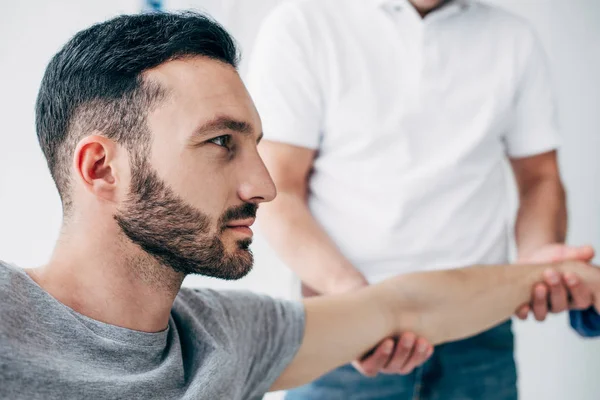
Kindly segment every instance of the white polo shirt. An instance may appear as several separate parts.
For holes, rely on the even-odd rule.
[[[554,103],[543,51],[533,32],[524,21],[500,9],[473,1],[453,1],[422,19],[407,1],[349,0],[302,0],[283,3],[265,20],[254,45],[247,82],[263,121],[265,139],[318,150],[310,183],[309,205],[312,213],[350,261],[372,282],[400,273],[484,263],[506,262],[512,217],[508,205],[506,157],[525,157],[556,149],[558,142]]]

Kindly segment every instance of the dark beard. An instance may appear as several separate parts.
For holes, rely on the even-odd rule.
[[[173,192],[148,164],[144,161],[133,171],[131,188],[129,198],[121,211],[114,217],[123,232],[129,239],[161,264],[183,274],[199,274],[229,280],[239,279],[247,274],[253,266],[253,256],[249,248],[252,239],[237,241],[237,249],[232,254],[226,251],[220,237],[224,230],[226,222],[234,219],[253,218],[256,214],[257,206],[249,203],[227,210],[219,221],[217,233],[210,236],[210,221],[209,217],[187,203]]]

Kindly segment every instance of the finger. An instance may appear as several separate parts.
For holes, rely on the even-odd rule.
[[[385,366],[389,359],[394,349],[395,344],[393,339],[389,338],[381,342],[375,350],[372,355],[367,356],[359,361],[360,368],[359,371],[365,375],[371,377],[376,376],[379,371]]]
[[[382,372],[387,373],[400,373],[401,368],[404,366],[411,356],[413,354],[417,337],[414,333],[409,332],[402,334],[399,339],[394,352],[389,361],[382,371]]]
[[[537,321],[542,321],[546,318],[548,311],[548,292],[547,288],[545,284],[537,284],[534,288],[533,310],[534,314]]]
[[[594,247],[587,245],[585,246],[572,247],[568,246],[561,246],[557,248],[556,252],[553,257],[555,262],[562,261],[573,260],[577,260],[587,262],[591,260],[594,256]]]
[[[415,368],[421,365],[427,361],[432,353],[433,347],[423,338],[419,338],[416,343],[415,350],[410,358],[402,368],[400,371],[401,374],[408,374],[412,372]]]
[[[354,368],[361,374],[368,377],[371,377],[371,375],[370,375],[365,371],[360,362],[355,360],[351,363]]]
[[[529,305],[527,304],[525,304],[520,307],[519,308],[515,313],[518,318],[522,320],[526,320],[529,314],[530,310],[531,310]]]
[[[549,295],[549,299],[551,307],[551,311],[555,313],[563,312],[568,309],[568,303],[567,290],[562,281],[560,274],[556,271],[552,269],[547,269],[549,270],[544,271],[544,277],[545,281],[549,286],[550,291]]]
[[[583,284],[575,274],[568,272],[563,277],[566,284],[569,290],[571,298],[570,308],[580,310],[586,309],[590,307],[593,303],[593,296],[592,292],[587,285]]]
[[[583,246],[575,247],[574,246],[572,256],[567,258],[583,261],[590,261],[594,258],[595,252],[593,247],[588,245]]]

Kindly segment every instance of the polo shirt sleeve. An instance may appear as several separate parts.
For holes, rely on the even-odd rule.
[[[314,65],[313,40],[309,24],[299,7],[291,2],[280,4],[265,20],[259,31],[250,60],[248,72],[245,80],[262,120],[264,139],[276,141],[312,149],[319,147],[323,114],[323,105],[320,87]]]
[[[556,107],[548,66],[547,58],[540,42],[532,31],[527,31],[520,39],[520,50],[516,58],[522,61],[518,62],[519,76],[516,95],[514,100],[513,121],[504,139],[508,156],[512,158],[528,157],[557,149],[559,145],[559,133]]]

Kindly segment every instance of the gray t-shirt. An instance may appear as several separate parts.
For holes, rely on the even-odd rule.
[[[276,300],[247,292],[181,289],[173,305],[168,328],[160,333],[144,333],[98,322],[80,314],[59,302],[37,285],[22,269],[0,262],[0,399],[112,399],[205,399],[209,400],[260,399],[293,358],[301,343],[304,330],[304,312],[302,304]]]

